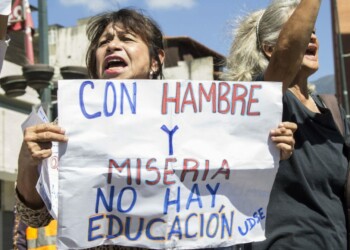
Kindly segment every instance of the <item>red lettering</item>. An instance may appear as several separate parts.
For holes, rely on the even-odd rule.
[[[199,86],[199,112],[202,112],[203,107],[202,103],[203,95],[207,102],[212,102],[212,112],[215,113],[216,113],[216,97],[217,99],[216,92],[216,84],[214,83],[213,82],[210,88],[209,93],[209,94],[206,92],[204,88],[202,83],[200,83]]]
[[[163,85],[163,89],[162,108],[162,114],[167,114],[168,112],[167,113],[168,105],[167,107],[168,102],[172,102],[175,103],[175,113],[179,113],[180,107],[180,95],[181,85],[178,81],[176,84],[176,93],[175,97],[168,97],[168,83],[164,83]]]
[[[181,182],[183,182],[187,173],[193,172],[194,174],[192,180],[194,183],[197,179],[198,175],[198,170],[199,162],[197,160],[193,159],[184,159],[183,165],[183,169],[181,175]],[[191,167],[188,166],[191,161],[193,164],[193,166]]]
[[[255,99],[253,98],[254,90],[256,89],[260,89],[263,87],[260,85],[251,85],[251,87],[249,97],[247,111],[247,115],[250,116],[259,116],[260,114],[260,112],[251,112],[251,109],[252,103],[258,103],[259,101],[259,99]]]
[[[196,104],[194,95],[192,87],[192,83],[190,81],[190,84],[189,82],[185,91],[182,103],[181,110],[182,114],[184,111],[185,105],[192,105],[194,113],[198,112],[197,111],[197,106]],[[188,100],[187,101],[188,95],[190,95],[190,99]]]
[[[112,170],[113,166],[115,168],[121,173],[125,166],[127,167],[127,184],[130,185],[132,184],[131,172],[130,163],[130,159],[126,159],[120,167],[119,164],[112,159],[110,159],[109,162],[109,167],[108,172],[107,183],[110,184],[111,182],[112,174]]]
[[[219,113],[225,114],[229,111],[230,107],[230,104],[228,99],[227,96],[230,91],[230,87],[228,83],[224,82],[220,82],[219,85],[218,96],[218,107]],[[223,104],[222,104],[223,102],[226,103],[226,108],[222,108]],[[223,91],[223,88],[225,88],[225,91]]]
[[[209,170],[209,160],[205,160],[205,170],[202,177],[202,180],[205,181],[207,177]]]
[[[161,176],[159,169],[157,167],[153,167],[150,165],[154,162],[156,162],[156,159],[154,158],[148,160],[146,166],[146,170],[151,172],[154,171],[156,172],[157,176],[157,178],[153,181],[146,180],[146,184],[151,185],[155,185],[159,183]]]
[[[224,175],[226,180],[230,179],[229,178],[230,172],[230,168],[226,159],[224,159],[222,163],[222,165],[218,171],[213,175],[211,179],[217,178],[215,177],[219,174],[223,174]]]
[[[137,158],[137,169],[136,180],[136,184],[139,185],[140,185],[141,181],[141,159]]]
[[[168,176],[168,175],[172,175],[174,174],[174,170],[172,169],[168,169],[168,167],[169,163],[174,162],[178,161],[177,160],[176,158],[166,158],[165,163],[164,174],[163,179],[163,183],[166,185],[170,185],[175,184],[175,181],[169,181],[167,180]]]
[[[232,101],[231,114],[235,114],[236,110],[236,102],[241,101],[242,105],[241,106],[241,115],[244,115],[245,113],[246,102],[245,99],[247,95],[248,91],[245,85],[239,84],[235,84],[233,89],[232,96]],[[239,89],[243,89],[243,93],[239,94]]]

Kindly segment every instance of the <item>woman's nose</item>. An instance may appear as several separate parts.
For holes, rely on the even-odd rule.
[[[314,43],[316,42],[317,38],[316,34],[314,33],[312,33],[311,36],[310,41]]]
[[[118,39],[114,39],[110,41],[108,45],[108,50],[111,51],[120,50],[121,48],[121,41]]]

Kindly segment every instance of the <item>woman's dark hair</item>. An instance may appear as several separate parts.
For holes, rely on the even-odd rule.
[[[121,9],[117,11],[103,13],[91,18],[87,26],[87,34],[90,44],[87,51],[86,58],[87,69],[91,78],[96,79],[98,78],[96,70],[96,51],[98,47],[98,42],[106,27],[110,24],[119,24],[127,31],[129,31],[141,37],[148,47],[150,55],[151,63],[154,58],[158,64],[158,68],[157,72],[153,72],[153,79],[157,79],[158,76],[162,77],[162,64],[158,54],[159,50],[164,50],[163,41],[163,35],[157,23],[152,19],[141,12],[131,9],[125,8],[127,9]]]

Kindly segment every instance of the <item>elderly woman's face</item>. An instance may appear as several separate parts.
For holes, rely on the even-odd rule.
[[[98,42],[98,46],[96,52],[96,60],[97,74],[99,79],[148,79],[150,72],[150,59],[148,47],[144,41],[136,34],[126,32],[121,25],[117,25],[109,24],[101,36]]]

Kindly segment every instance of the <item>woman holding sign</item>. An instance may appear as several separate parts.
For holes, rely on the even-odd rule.
[[[314,26],[322,0],[276,0],[265,10],[260,10],[250,14],[238,26],[228,59],[228,69],[223,78],[227,80],[237,80],[246,81],[257,80],[276,81],[283,82],[283,120],[297,123],[298,129],[294,135],[296,142],[294,153],[289,159],[281,162],[271,194],[267,212],[266,231],[267,240],[251,244],[253,249],[347,249],[347,234],[344,207],[344,188],[348,167],[345,141],[338,129],[330,112],[316,95],[311,94],[308,88],[308,77],[318,70],[318,53],[319,45]],[[251,249],[250,245],[245,249]]]
[[[162,34],[158,27],[152,20],[140,13],[133,10],[126,9],[122,9],[118,11],[100,15],[92,19],[88,26],[87,33],[90,41],[90,45],[86,58],[88,69],[91,77],[95,79],[156,79],[162,75],[162,65],[164,58],[163,39]],[[40,162],[51,155],[51,141],[67,142],[68,140],[63,129],[56,125],[52,124],[42,124],[26,128],[24,135],[24,139],[19,158],[19,168],[17,184],[17,194],[18,198],[17,207],[18,211],[24,222],[31,226],[37,227],[45,225],[52,219],[41,198],[35,188],[38,177],[37,167]],[[288,122],[271,132],[271,138],[281,150],[283,159],[288,158],[292,153],[294,145],[293,133],[296,128]],[[123,247],[111,246],[112,249],[119,249]]]
[[[90,21],[87,30],[87,35],[90,41],[90,45],[88,49],[86,58],[87,66],[91,78],[98,79],[156,79],[162,75],[162,66],[164,58],[163,36],[157,24],[150,18],[136,11],[129,9],[122,9],[115,12],[106,13],[93,17]],[[51,155],[51,141],[67,142],[68,140],[63,129],[54,124],[40,124],[40,125],[29,127],[25,130],[23,142],[19,157],[19,169],[17,181],[17,193],[19,200],[17,208],[22,220],[27,224],[34,227],[40,227],[48,224],[52,219],[35,187],[38,179],[38,172],[37,167],[40,162]]]

